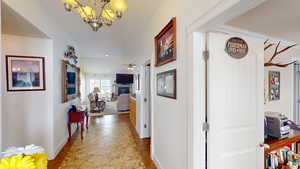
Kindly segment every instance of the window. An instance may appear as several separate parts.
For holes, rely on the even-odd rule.
[[[111,93],[112,91],[112,87],[111,80],[101,80],[101,88],[100,88],[102,93]]]
[[[112,87],[111,80],[101,80],[91,79],[90,82],[90,92],[93,92],[93,89],[96,87],[98,87],[101,91],[102,94],[108,93],[112,93]]]
[[[100,84],[100,80],[91,79],[90,82],[90,92],[93,92],[94,88],[96,87],[100,88],[101,87]]]

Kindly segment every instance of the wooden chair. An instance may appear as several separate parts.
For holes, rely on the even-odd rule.
[[[104,111],[105,109],[106,104],[105,101],[101,100],[97,100],[99,101],[90,101],[90,110],[92,113],[99,112],[100,112],[100,113]]]

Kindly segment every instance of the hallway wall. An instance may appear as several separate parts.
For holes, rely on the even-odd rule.
[[[50,131],[51,121],[49,121],[51,114],[50,110],[52,105],[50,104],[51,100],[49,96],[52,91],[47,88],[51,85],[51,63],[53,55],[52,51],[53,49],[53,45],[52,40],[26,37],[9,35],[2,35],[2,44],[3,42],[2,50],[3,54],[1,60],[2,70],[1,77],[3,77],[1,82],[3,94],[3,105],[2,109],[3,113],[3,119],[1,128],[3,128],[3,150],[11,146],[23,146],[31,144],[42,145],[48,153],[51,151],[50,146],[50,139],[51,135]],[[31,56],[45,57],[45,63],[46,91],[37,91],[15,92],[7,92],[6,87],[6,55]]]
[[[77,103],[81,100],[77,99],[64,103],[62,103],[62,67],[61,65],[64,58],[64,53],[67,47],[67,45],[71,45],[75,47],[77,56],[81,57],[80,56],[80,52],[76,47],[76,43],[69,39],[64,37],[59,37],[55,36],[53,40],[54,50],[53,67],[52,72],[53,70],[53,94],[52,98],[53,104],[52,110],[53,116],[52,128],[53,132],[53,150],[51,158],[53,158],[56,156],[66,143],[68,139],[68,132],[67,127],[68,117],[67,113],[71,105]],[[74,132],[74,126],[72,132],[73,134]]]
[[[145,26],[145,36],[136,38],[141,38],[141,42],[142,55],[138,55],[137,59],[137,63],[141,65],[149,59],[151,59],[152,65],[151,71],[152,83],[151,89],[152,93],[152,144],[152,157],[159,169],[184,169],[191,168],[188,163],[188,158],[191,158],[188,149],[188,114],[193,112],[188,112],[188,100],[192,100],[188,94],[189,87],[188,74],[188,67],[193,65],[187,65],[188,59],[186,41],[186,32],[188,27],[200,17],[206,15],[208,11],[216,8],[217,4],[224,0],[214,0],[210,1],[200,0],[191,0],[187,1],[175,0],[165,0],[160,2],[159,6],[152,18],[149,20],[149,24]],[[159,67],[154,67],[155,62],[154,45],[154,38],[170,20],[173,16],[177,18],[177,60]],[[156,94],[156,74],[162,72],[173,69],[177,68],[177,98],[176,100],[158,96]],[[225,5],[220,8],[220,12],[229,8],[230,7]],[[137,97],[138,98],[143,98],[142,93],[144,92],[140,92]],[[142,99],[139,99],[139,103],[143,103]],[[206,16],[210,18],[214,16]]]
[[[49,94],[50,101],[46,104],[50,105],[48,110],[51,115],[48,120],[50,124],[50,135],[48,139],[50,143],[49,147],[49,151],[48,158],[53,160],[55,157],[67,141],[68,137],[67,123],[68,119],[67,112],[71,104],[78,102],[78,100],[74,100],[66,103],[61,103],[62,89],[62,70],[61,61],[64,57],[64,53],[67,48],[67,45],[71,45],[75,47],[77,55],[80,57],[80,50],[76,49],[76,44],[72,38],[72,36],[68,36],[65,29],[56,23],[55,17],[48,16],[51,12],[51,8],[45,7],[45,2],[38,0],[23,1],[15,0],[3,0],[7,5],[23,17],[53,40],[53,49],[52,47],[53,59],[49,63],[50,70],[49,68],[48,76],[51,80],[49,81],[50,85],[47,87],[47,91],[50,91]],[[43,10],[48,9],[50,10]]]

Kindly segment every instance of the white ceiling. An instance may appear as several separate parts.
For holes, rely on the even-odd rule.
[[[103,73],[104,66],[106,71],[114,72],[117,68],[120,71],[126,71],[128,67],[124,65],[134,62],[138,56],[137,51],[143,47],[140,42],[143,38],[144,30],[147,25],[147,23],[158,6],[159,0],[125,0],[128,4],[128,9],[121,20],[115,21],[111,27],[104,26],[97,32],[93,32],[89,25],[85,24],[76,12],[69,13],[65,11],[61,0],[40,0],[39,2],[40,8],[50,15],[49,17],[55,18],[56,23],[63,28],[68,36],[71,36],[78,46],[76,46],[80,53],[81,61],[85,64],[84,67],[89,67],[90,73]],[[31,30],[36,33],[28,32],[34,36],[41,36],[42,32],[37,33],[38,31],[29,24],[25,25],[24,20],[12,18],[10,15],[14,16],[17,14],[9,14],[14,11],[4,10],[5,20],[16,20],[10,24],[4,24],[9,26],[7,30],[11,30],[11,28],[22,28],[22,30],[15,30],[13,34],[16,32],[24,32],[24,27],[27,32]],[[34,1],[29,1],[27,4],[34,3]],[[22,23],[22,25],[17,26],[17,23]],[[101,65],[97,65],[94,63],[101,63]]]
[[[2,33],[5,34],[10,34],[22,36],[36,37],[41,38],[48,38],[48,36],[41,31],[25,19],[4,3],[2,3],[1,6],[1,19]]]
[[[64,10],[63,5],[60,0],[43,0],[44,5],[49,11],[53,16],[57,18],[57,23],[62,26],[72,37],[78,43],[82,57],[95,58],[105,58],[108,53],[110,58],[122,59],[125,61],[131,60],[130,51],[127,50],[132,48],[128,45],[138,45],[138,41],[142,34],[145,26],[148,20],[152,15],[154,13],[157,6],[156,0],[125,0],[128,4],[128,9],[121,20],[117,20],[111,27],[104,26],[97,32],[92,31],[89,25],[85,24],[80,18],[76,12],[69,13]]]
[[[300,24],[299,20],[300,16],[300,9],[299,11],[300,4],[300,0],[269,0],[239,17],[232,20],[225,24],[236,27],[265,35],[279,39],[282,39],[291,42],[295,42],[300,43]]]
[[[122,73],[131,73],[131,71],[126,68],[128,68],[128,64],[124,64],[121,60],[115,59],[106,58],[108,59],[87,58],[85,58],[80,60],[81,66],[81,70],[87,73],[109,74]]]

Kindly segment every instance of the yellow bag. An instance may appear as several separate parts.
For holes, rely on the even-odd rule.
[[[26,155],[16,155],[11,157],[5,158],[2,159],[0,163],[0,169],[47,169],[47,155],[44,153],[40,154]]]

